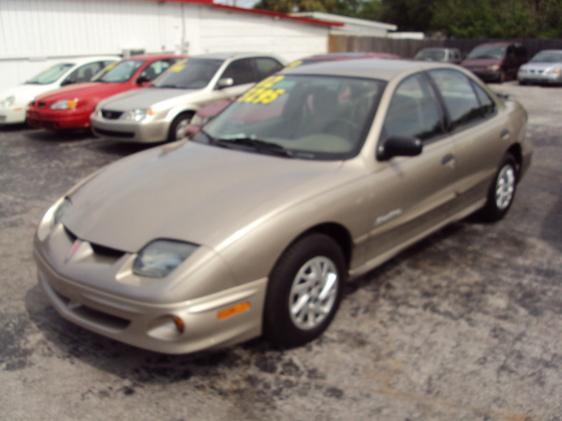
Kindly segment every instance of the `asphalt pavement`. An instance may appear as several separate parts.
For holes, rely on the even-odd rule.
[[[189,356],[167,356],[139,350],[96,335],[64,321],[54,312],[37,283],[32,253],[32,238],[36,224],[47,207],[76,182],[102,166],[144,148],[95,139],[86,133],[59,135],[23,127],[0,129],[0,420],[262,420],[266,419],[317,420],[562,420],[562,88],[521,87],[511,84],[493,87],[516,96],[531,113],[528,134],[536,148],[533,165],[521,184],[513,208],[505,220],[492,226],[465,221],[446,228],[349,286],[335,322],[321,339],[300,349],[279,353],[260,339],[218,353]]]

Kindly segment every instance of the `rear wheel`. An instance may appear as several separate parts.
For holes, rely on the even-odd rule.
[[[190,123],[193,117],[193,113],[182,113],[175,118],[171,124],[168,136],[168,141],[174,141],[182,139],[186,136],[186,130]]]
[[[282,256],[270,276],[264,312],[264,334],[271,343],[280,348],[287,348],[302,345],[319,337],[331,323],[338,309],[346,276],[346,265],[344,256],[339,246],[332,238],[322,234],[311,234],[294,243]]]
[[[507,154],[500,165],[493,182],[489,189],[487,201],[485,207],[481,210],[480,215],[485,221],[492,222],[498,221],[504,217],[512,206],[515,197],[517,186],[519,169],[517,163],[512,154]]]

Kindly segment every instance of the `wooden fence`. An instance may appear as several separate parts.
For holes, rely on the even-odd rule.
[[[411,39],[401,39],[370,37],[338,35],[331,35],[329,41],[329,52],[384,52],[396,54],[404,58],[413,58],[420,49],[430,47],[441,47],[458,48],[465,56],[477,45],[489,42],[500,41],[491,39],[447,39],[443,40],[435,39],[425,39],[421,40]],[[540,51],[546,49],[562,49],[562,39],[514,39],[513,42],[519,42],[525,46],[531,56]]]

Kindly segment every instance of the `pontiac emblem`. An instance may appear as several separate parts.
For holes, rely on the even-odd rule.
[[[73,258],[80,248],[82,244],[82,241],[78,239],[76,240],[75,240],[71,247],[69,252],[65,260],[65,262],[67,262],[71,260]]]

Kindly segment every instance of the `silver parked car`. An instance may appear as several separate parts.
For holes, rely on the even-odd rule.
[[[150,88],[137,90],[114,96],[99,104],[91,118],[93,131],[97,136],[122,141],[142,143],[153,143],[182,138],[191,119],[202,106],[214,101],[227,98],[233,99],[244,93],[257,82],[282,69],[285,63],[278,57],[264,54],[232,53],[221,53],[196,56],[178,62],[154,82]]]
[[[520,84],[530,84],[534,83],[539,84],[562,84],[562,50],[543,50],[535,55],[530,62],[522,66],[521,67],[518,73],[518,79]]]

